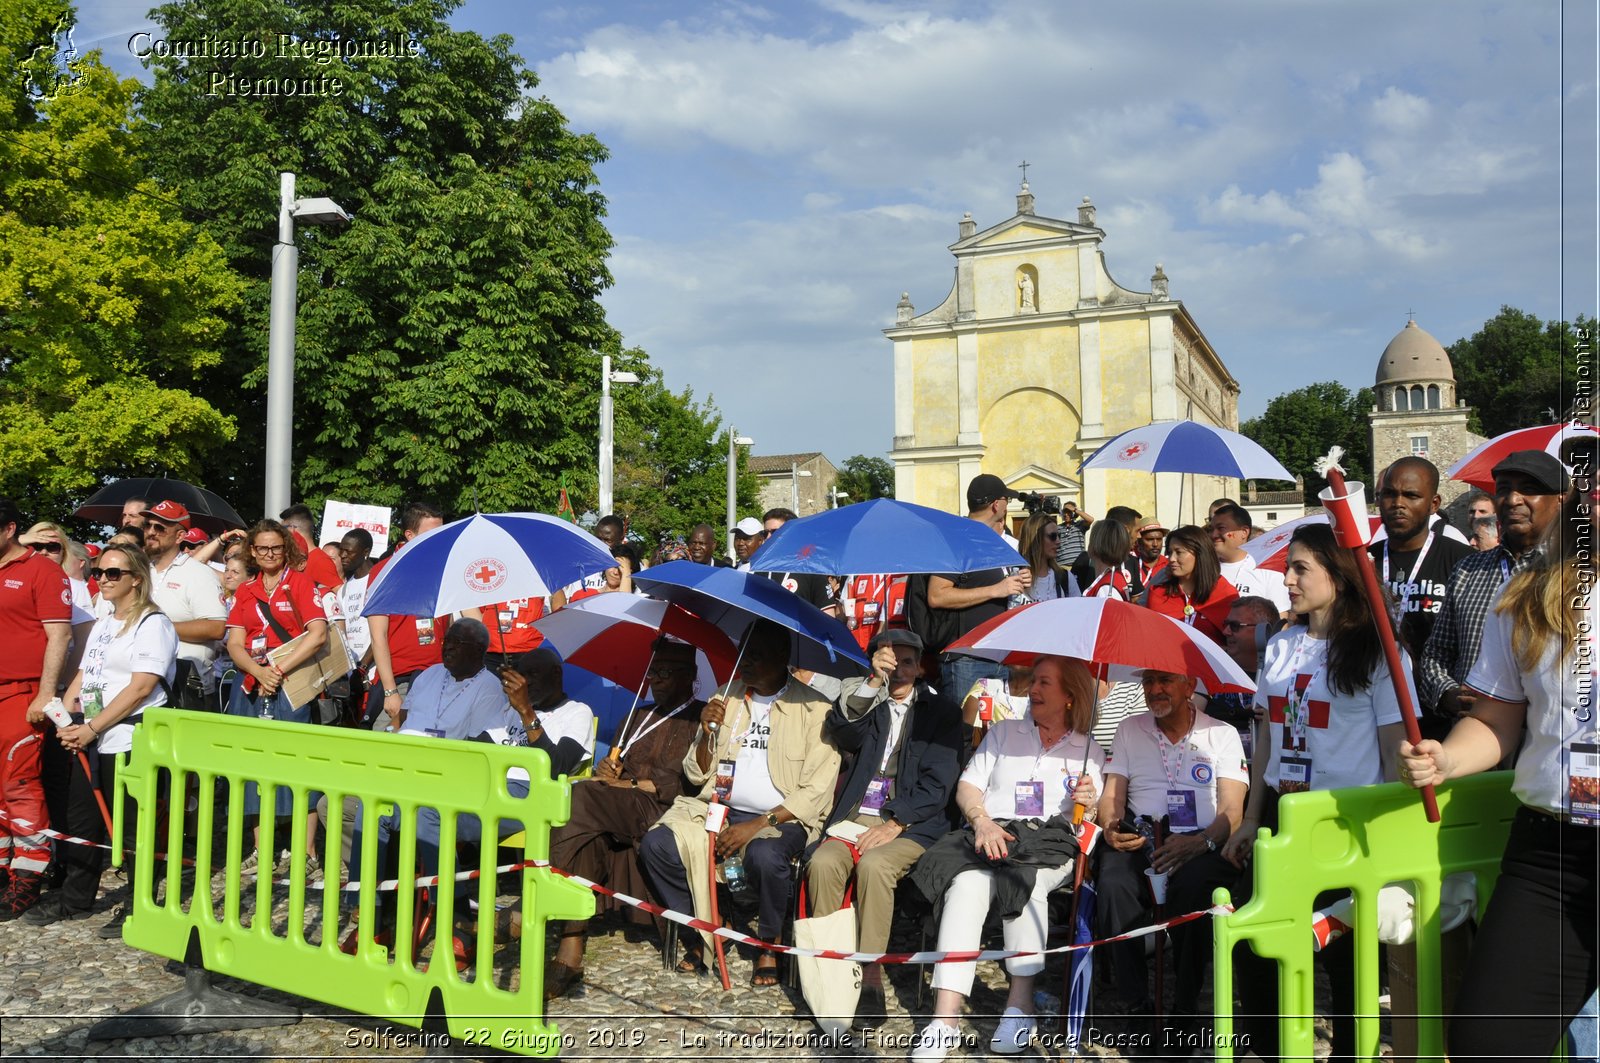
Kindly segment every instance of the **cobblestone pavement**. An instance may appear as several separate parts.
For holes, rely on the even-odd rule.
[[[270,1059],[414,1057],[429,1053],[419,1032],[228,978],[216,978],[217,987],[305,1013],[295,1025],[203,1035],[90,1042],[87,1031],[98,1021],[164,997],[184,987],[183,966],[98,936],[113,904],[128,895],[122,880],[108,872],[99,905],[92,917],[38,928],[16,920],[0,925],[0,1055],[41,1058],[98,1059],[129,1057],[184,1060],[251,1057]],[[731,991],[723,991],[717,978],[664,972],[655,940],[628,940],[618,919],[606,916],[590,939],[584,983],[548,1009],[562,1034],[564,1059],[700,1059],[705,1060],[904,1059],[913,1036],[927,1020],[927,1003],[914,1002],[921,968],[904,967],[891,970],[890,1022],[851,1045],[826,1043],[804,1012],[798,990],[749,987],[750,959],[730,957]],[[963,1025],[964,1047],[950,1058],[988,1058],[987,1043],[1004,1003],[1005,977],[1000,964],[979,964],[979,981]],[[1162,1054],[1145,1026],[1113,1019],[1092,1021],[1088,1056],[1149,1058]],[[1056,958],[1038,984],[1049,994],[1061,993],[1061,961]],[[1061,1048],[1037,1044],[1020,1059],[1061,1058]],[[496,1054],[455,1046],[452,1052],[470,1057]],[[1051,1018],[1041,1027],[1052,1036],[1056,1026]]]

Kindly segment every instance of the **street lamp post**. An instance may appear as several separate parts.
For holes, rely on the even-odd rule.
[[[839,490],[835,484],[830,489],[831,508],[835,509],[838,508],[840,498],[844,498],[848,499],[850,496],[848,492]]]
[[[632,372],[611,370],[611,355],[602,355],[602,390],[600,414],[601,419],[598,462],[599,494],[598,504],[599,516],[610,515],[613,510],[614,477],[613,460],[614,445],[613,434],[613,408],[611,394],[611,383],[638,383],[639,378]]]
[[[752,438],[738,435],[736,429],[730,424],[727,466],[727,496],[726,500],[727,532],[727,555],[730,559],[734,556],[733,529],[738,519],[737,514],[737,446],[753,446],[754,442]]]
[[[801,515],[800,508],[799,479],[803,477],[811,477],[814,473],[810,470],[799,470],[797,462],[791,462],[792,482],[792,508],[797,516]]]
[[[295,173],[281,172],[280,179],[279,237],[273,249],[270,293],[267,416],[265,452],[265,516],[274,517],[290,505],[298,254],[294,236],[296,223],[330,225],[349,222],[350,216],[332,200],[322,196],[299,200],[295,196]]]

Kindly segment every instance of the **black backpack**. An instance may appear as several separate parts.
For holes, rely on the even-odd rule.
[[[912,574],[908,577],[905,601],[906,626],[922,638],[926,652],[937,654],[958,638],[961,629],[956,611],[932,608],[928,602],[928,588],[930,576],[926,574]]]

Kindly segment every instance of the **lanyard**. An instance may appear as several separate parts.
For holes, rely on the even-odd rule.
[[[901,711],[897,714],[894,710],[897,703],[891,700],[888,703],[891,714],[891,721],[890,732],[886,739],[885,746],[878,771],[879,776],[884,773],[896,747],[897,741],[901,736],[896,731],[903,732],[905,721],[910,709],[909,701],[902,704]]]
[[[1179,592],[1182,597],[1184,602],[1183,611],[1183,622],[1191,627],[1195,625],[1197,613],[1196,608],[1192,605],[1191,600],[1189,595],[1180,589]]]
[[[625,757],[634,745],[653,730],[684,712],[692,701],[692,698],[685,701],[668,713],[643,726],[638,727],[621,747],[618,757]]]
[[[1191,719],[1191,727],[1177,743],[1169,743],[1158,725],[1156,729],[1158,751],[1161,757],[1164,772],[1169,783],[1169,789],[1175,790],[1179,789],[1177,779],[1169,761],[1168,750],[1175,750],[1178,755],[1178,774],[1181,775],[1184,764],[1185,753],[1193,748],[1191,740],[1196,719]]]
[[[1435,540],[1435,535],[1430,533],[1419,553],[1406,579],[1408,584],[1414,583],[1428,553]],[[1385,539],[1382,578],[1385,583],[1390,582],[1390,557],[1393,547],[1392,540]]]
[[[1305,738],[1310,692],[1324,672],[1327,664],[1327,648],[1324,643],[1323,659],[1308,677],[1305,686],[1301,688],[1298,681],[1302,673],[1300,669],[1301,662],[1308,656],[1307,646],[1311,636],[1303,635],[1297,646],[1294,659],[1291,665],[1286,701],[1285,726],[1298,745]]]

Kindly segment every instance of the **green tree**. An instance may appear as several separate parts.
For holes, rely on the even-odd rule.
[[[181,199],[204,213],[231,266],[248,281],[242,323],[224,366],[202,380],[204,392],[238,411],[242,444],[214,472],[237,477],[243,498],[260,498],[270,264],[279,171],[297,172],[299,196],[329,195],[356,216],[344,230],[301,229],[294,467],[299,495],[311,500],[332,496],[390,504],[421,495],[458,511],[516,507],[554,508],[560,472],[593,475],[601,354],[620,354],[620,339],[606,321],[597,296],[611,281],[605,262],[611,243],[593,168],[607,155],[596,138],[571,132],[503,35],[489,40],[447,26],[454,0],[317,0],[293,5],[242,0],[187,0],[158,7],[153,15],[168,39],[262,42],[261,54],[224,58],[153,58],[154,82],[142,99],[151,152]],[[346,54],[349,45],[387,43],[387,54]]]
[[[658,370],[640,365],[641,383],[614,390],[616,414],[615,509],[653,550],[664,535],[686,535],[692,526],[704,522],[720,530],[726,526],[726,481],[728,433],[709,403],[697,403],[689,389],[676,394],[665,386]],[[758,478],[747,468],[745,451],[740,447],[736,496],[739,512],[747,513],[756,506]]]
[[[848,501],[853,503],[877,498],[894,496],[894,466],[885,458],[856,455],[845,460],[840,469],[837,479],[838,490],[842,493],[848,493]]]
[[[1473,408],[1472,430],[1491,437],[1513,429],[1548,423],[1565,417],[1573,399],[1577,360],[1574,324],[1556,321],[1542,322],[1538,317],[1509,306],[1504,306],[1471,337],[1458,340],[1448,347],[1457,382],[1457,397]],[[1595,319],[1578,316],[1575,327],[1589,329],[1591,336]]]
[[[73,64],[70,81],[34,80],[42,98],[29,98],[20,65],[39,61],[68,8],[64,3],[8,3],[0,27],[0,177],[0,400],[0,490],[41,518],[60,519],[107,479],[161,473],[190,479],[234,437],[234,419],[188,389],[192,376],[220,364],[242,285],[227,268],[220,247],[191,224],[150,177],[138,147],[139,122],[132,108],[136,82],[118,80],[95,53]]]
[[[1319,382],[1278,396],[1270,401],[1261,416],[1241,423],[1240,432],[1263,446],[1289,470],[1304,478],[1306,503],[1317,506],[1316,495],[1326,484],[1316,473],[1313,464],[1336,444],[1346,449],[1341,463],[1355,479],[1363,477],[1371,462],[1368,415],[1374,400],[1370,387],[1353,392],[1338,382]]]

